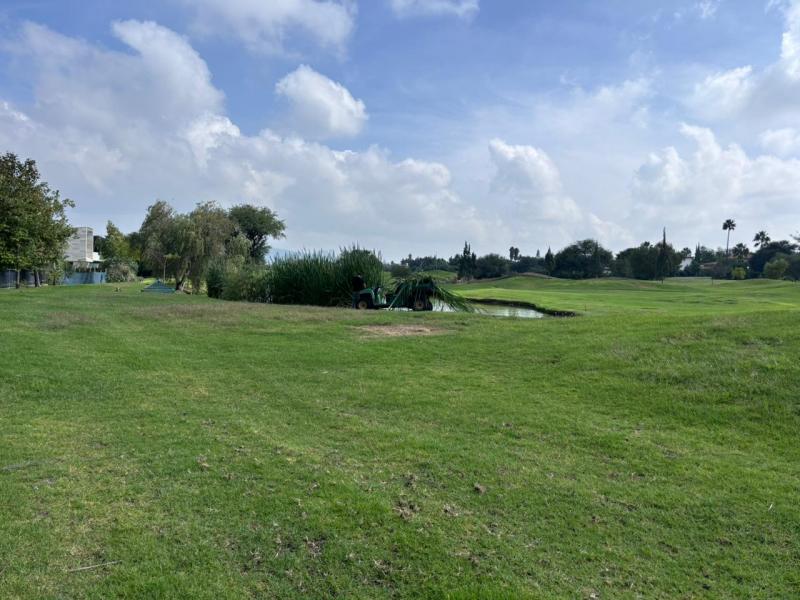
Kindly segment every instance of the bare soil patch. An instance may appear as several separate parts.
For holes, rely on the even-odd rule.
[[[368,325],[357,328],[371,337],[392,337],[415,336],[427,336],[445,333],[445,329],[436,328],[428,326],[416,325]]]

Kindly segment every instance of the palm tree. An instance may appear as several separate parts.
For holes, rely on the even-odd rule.
[[[762,230],[755,235],[754,240],[756,247],[763,247],[768,244],[772,240],[769,236],[766,231]]]
[[[729,253],[730,232],[736,228],[736,222],[732,219],[726,219],[724,222],[722,227],[723,231],[727,231],[726,254],[727,256]]]

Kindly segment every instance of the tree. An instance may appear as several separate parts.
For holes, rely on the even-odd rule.
[[[237,233],[243,233],[251,242],[251,257],[255,263],[263,263],[265,256],[270,250],[268,243],[269,238],[277,239],[285,237],[285,224],[271,209],[264,207],[258,207],[248,204],[242,204],[231,208],[228,215],[233,222]]]
[[[795,281],[800,281],[800,254],[795,254],[790,257],[788,266],[787,275]]]
[[[596,240],[586,239],[570,245],[558,252],[555,257],[555,267],[553,273],[556,277],[575,279],[593,278],[602,276],[612,263],[613,255],[610,251],[600,246]]]
[[[739,243],[733,247],[732,251],[732,255],[736,258],[743,261],[747,259],[750,255],[750,251],[748,247],[743,243]]]
[[[756,247],[759,248],[764,246],[769,243],[771,239],[765,230],[760,230],[754,237],[753,241]]]
[[[555,269],[555,257],[550,248],[549,246],[545,255],[544,262],[545,270],[548,275],[552,275]]]
[[[473,277],[477,267],[477,258],[474,252],[472,252],[469,244],[465,241],[464,249],[458,259],[458,278],[461,279]]]
[[[234,229],[234,224],[228,216],[228,212],[213,202],[200,203],[188,216],[190,228],[186,271],[185,276],[191,281],[193,293],[199,293],[202,285],[202,281],[211,259],[224,256],[226,252],[226,244],[232,236]]]
[[[789,262],[781,256],[779,256],[772,259],[770,262],[765,265],[764,274],[768,279],[782,279],[789,268]]]
[[[101,238],[102,242],[97,248],[103,260],[103,266],[107,275],[107,282],[122,282],[134,280],[138,266],[132,255],[130,240],[109,220],[106,227],[106,236]]]
[[[667,244],[666,235],[666,230],[664,227],[662,241],[657,247],[657,251],[655,273],[655,278],[663,281],[668,276],[673,274],[675,261],[673,256],[677,254],[672,247]]]
[[[675,275],[681,260],[681,253],[677,252],[672,246],[667,243],[665,238],[659,243],[654,245],[649,242],[643,242],[640,246],[624,250],[617,255],[612,267],[612,271],[616,276],[627,277],[644,280],[664,279],[666,277]],[[689,272],[694,273],[690,268]]]
[[[69,199],[60,200],[59,191],[51,190],[47,183],[41,180],[35,161],[28,159],[22,163],[12,152],[0,157],[0,266],[16,270],[16,288],[20,287],[20,274],[23,269],[33,269],[35,285],[40,286],[40,269],[63,262],[66,243],[74,231],[68,223],[65,212],[66,208],[75,206]]]
[[[477,279],[493,278],[502,277],[508,273],[509,261],[503,257],[497,254],[489,254],[476,259],[476,267],[474,275]]]
[[[509,249],[509,259],[512,263],[519,259],[520,255],[520,249],[513,246],[512,245]]]
[[[749,267],[751,276],[758,276],[764,273],[765,266],[778,255],[791,256],[798,247],[785,239],[778,241],[771,241],[762,246],[749,257]]]
[[[154,271],[161,274],[162,278],[166,279],[167,264],[170,258],[170,240],[176,217],[174,209],[167,203],[163,201],[157,201],[156,203],[148,207],[145,218],[139,230],[139,238],[141,245],[142,259],[145,264]]]
[[[726,251],[726,255],[728,255],[729,244],[730,240],[730,234],[736,227],[736,222],[732,219],[726,219],[724,222],[722,227],[723,231],[727,231]]]

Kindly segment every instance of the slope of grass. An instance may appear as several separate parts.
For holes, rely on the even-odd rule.
[[[562,309],[584,309],[596,316],[567,319],[516,320],[457,314],[414,314],[237,304],[198,298],[140,294],[137,287],[79,287],[0,292],[0,598],[322,597],[719,597],[787,598],[800,596],[800,469],[798,380],[800,287],[759,282],[718,286],[712,294],[690,284],[583,283],[507,280],[490,288]],[[412,324],[423,336],[381,336]]]
[[[800,284],[762,279],[737,282],[704,278],[675,278],[660,282],[641,281],[611,278],[582,281],[532,277],[511,277],[487,282],[479,281],[454,287],[454,291],[471,298],[527,302],[552,310],[566,310],[588,315],[652,313],[672,316],[702,314],[739,313],[745,311],[780,310],[799,307],[800,301]]]

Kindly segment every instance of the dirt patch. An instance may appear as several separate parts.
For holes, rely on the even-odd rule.
[[[359,330],[371,337],[393,337],[416,336],[428,336],[442,334],[445,330],[428,326],[416,325],[370,325],[358,327]]]

